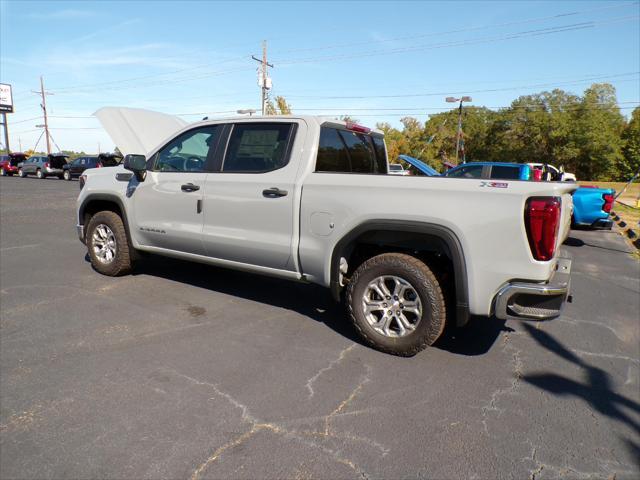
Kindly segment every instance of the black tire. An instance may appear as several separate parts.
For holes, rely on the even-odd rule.
[[[110,211],[102,211],[97,213],[93,216],[88,224],[86,232],[86,241],[88,252],[93,268],[104,275],[113,276],[121,276],[130,273],[132,268],[131,253],[132,249],[129,244],[125,228],[122,219],[117,213]],[[114,233],[116,244],[116,252],[112,260],[107,263],[100,261],[94,250],[94,242],[93,238],[95,230],[99,225],[106,225]]]
[[[72,179],[72,177],[69,170],[65,170],[63,174],[63,178],[68,181],[71,181]]]
[[[25,178],[26,175],[22,168],[21,167],[18,171],[18,176],[21,178]]]
[[[45,179],[46,177],[46,176],[42,171],[41,169],[37,169],[36,172],[36,177],[39,179]]]
[[[388,353],[401,356],[413,356],[435,342],[443,332],[446,321],[446,309],[444,296],[438,280],[424,262],[407,254],[395,253],[387,253],[370,258],[357,268],[351,277],[346,294],[346,302],[351,320],[360,336],[373,348]],[[422,306],[422,316],[417,323],[414,330],[403,336],[391,337],[376,331],[366,318],[363,306],[364,293],[369,283],[378,277],[387,275],[400,277],[408,282],[418,296]]]
[[[7,173],[5,169],[3,168],[1,169],[0,170],[0,175],[3,176],[7,176]]]

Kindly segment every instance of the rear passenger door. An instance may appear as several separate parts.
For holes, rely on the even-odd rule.
[[[306,124],[301,121],[289,120],[227,124],[225,135],[226,148],[222,149],[216,170],[208,175],[204,188],[203,211],[204,216],[203,241],[206,253],[210,257],[275,269],[295,271],[295,264],[292,254],[292,238],[294,233],[296,204],[295,183],[300,162],[302,143],[306,135]]]

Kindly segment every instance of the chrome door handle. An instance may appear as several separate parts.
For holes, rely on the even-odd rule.
[[[188,184],[184,184],[181,186],[181,190],[184,192],[191,192],[196,191],[200,189],[200,186],[196,185],[192,183],[186,183]]]
[[[287,195],[289,193],[285,190],[282,190],[276,187],[271,187],[271,188],[263,190],[263,196],[269,198],[274,198],[283,197]]]

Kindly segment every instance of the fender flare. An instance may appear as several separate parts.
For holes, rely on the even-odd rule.
[[[423,234],[435,237],[442,241],[448,250],[447,254],[451,257],[454,270],[456,302],[456,326],[464,326],[469,320],[469,302],[468,279],[465,258],[461,242],[457,236],[451,229],[437,224],[399,220],[369,220],[358,225],[343,236],[336,244],[332,253],[330,269],[330,287],[334,299],[339,300],[341,288],[339,281],[339,271],[340,259],[353,241],[364,233],[378,231],[386,231],[403,232]]]
[[[120,197],[114,194],[100,193],[91,193],[84,199],[78,210],[78,221],[80,225],[84,225],[85,212],[87,205],[93,201],[103,201],[115,203],[119,207],[122,217],[123,222],[130,246],[133,246],[132,240],[129,227],[129,223],[126,210]]]

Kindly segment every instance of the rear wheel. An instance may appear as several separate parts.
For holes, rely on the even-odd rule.
[[[71,175],[69,170],[65,170],[63,174],[63,178],[68,181],[72,180],[71,179]]]
[[[374,348],[389,353],[402,356],[412,356],[435,342],[444,331],[446,316],[445,300],[438,280],[424,262],[409,255],[397,253],[387,253],[371,258],[358,267],[351,277],[347,291],[347,305],[352,322],[363,339]]]
[[[111,211],[101,211],[93,216],[89,222],[86,234],[86,242],[92,266],[100,273],[110,276],[120,276],[130,273],[132,264],[130,252],[131,248],[129,244],[123,222],[119,215]]]
[[[43,173],[41,169],[37,169],[36,174],[36,175],[38,179],[43,179],[45,178],[45,174]]]
[[[3,168],[1,169],[0,170],[0,176],[7,176],[7,173],[5,169]]]

